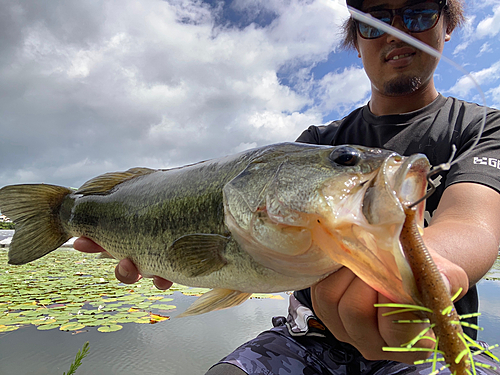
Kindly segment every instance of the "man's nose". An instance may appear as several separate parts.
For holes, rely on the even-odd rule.
[[[392,26],[401,31],[405,33],[410,33],[404,25],[402,17],[398,15],[395,15],[392,22],[391,26]],[[387,33],[387,43],[399,42],[400,40],[397,36]]]

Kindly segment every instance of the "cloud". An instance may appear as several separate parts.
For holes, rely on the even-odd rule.
[[[0,185],[22,182],[48,182],[76,186],[99,173],[136,166],[165,167],[181,165],[242,150],[248,147],[295,139],[308,125],[322,122],[328,102],[327,94],[340,98],[327,88],[327,83],[338,84],[331,75],[307,90],[285,84],[280,74],[294,75],[303,69],[307,71],[334,51],[339,41],[337,26],[347,13],[325,7],[322,1],[298,0],[275,0],[259,3],[258,9],[242,1],[227,2],[226,9],[219,2],[216,6],[197,0],[135,0],[85,1],[68,0],[63,2],[2,2],[0,16],[0,49],[0,155],[2,162]],[[230,7],[246,22],[231,22],[223,17]],[[353,93],[352,100],[359,101],[359,94]],[[323,92],[319,95],[311,91],[318,88]],[[345,98],[340,107],[350,105]]]
[[[491,107],[492,105],[493,108],[500,109],[500,86],[498,86],[498,87],[490,89],[486,94],[491,98],[492,103]]]
[[[500,31],[500,5],[496,5],[493,10],[493,15],[487,17],[480,21],[477,26],[476,31],[476,37],[479,39],[487,37],[492,37],[497,35]]]
[[[500,77],[500,61],[493,64],[489,67],[476,72],[470,72],[471,75],[479,85],[488,84],[497,81]],[[462,76],[449,90],[449,92],[454,95],[461,97],[466,97],[470,91],[476,88],[474,82],[467,76]]]
[[[344,115],[352,108],[352,103],[356,103],[355,106],[363,105],[367,103],[370,93],[370,82],[363,68],[353,66],[344,68],[342,71],[331,72],[327,74],[319,81],[314,84],[318,87],[313,90],[317,93],[320,111],[324,111],[333,109]]]
[[[492,52],[492,47],[490,43],[489,42],[485,42],[481,47],[479,54],[479,56],[485,53],[489,53]]]
[[[470,15],[466,17],[465,22],[460,31],[456,30],[453,32],[452,37],[453,39],[455,34],[460,33],[462,37],[462,42],[457,45],[453,51],[453,55],[457,55],[461,52],[466,50],[472,42],[474,34],[474,29],[475,15]]]
[[[495,37],[500,33],[500,2],[497,0],[492,0],[494,1],[477,2],[470,8],[474,7],[476,14],[471,14],[466,17],[466,21],[462,28],[462,41],[455,48],[452,55],[457,55],[466,50],[477,41],[485,38],[495,40]],[[491,45],[487,42],[482,45],[479,55],[491,49]],[[480,19],[476,26],[475,24],[478,19]],[[488,12],[488,14],[483,14],[484,12]]]

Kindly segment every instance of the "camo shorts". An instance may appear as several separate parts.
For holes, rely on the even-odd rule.
[[[426,375],[432,373],[432,364],[412,365],[391,361],[369,361],[362,357],[359,352],[349,345],[338,341],[326,331],[310,310],[291,296],[289,315],[286,319],[283,317],[273,318],[274,328],[262,333],[254,339],[242,345],[211,368],[207,375],[228,374],[302,375],[362,375],[380,375],[384,374],[399,375],[413,374]],[[484,354],[474,356],[475,361],[499,369],[499,363]],[[476,373],[485,375],[500,374],[498,370],[476,366]],[[439,372],[440,375],[451,374],[447,368]]]

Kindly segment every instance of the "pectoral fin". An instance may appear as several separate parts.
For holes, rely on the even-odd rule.
[[[176,317],[183,317],[196,315],[239,305],[248,299],[253,293],[246,293],[233,290],[216,288],[206,293],[200,297],[183,313]]]
[[[208,275],[219,270],[227,264],[227,260],[222,255],[230,238],[214,234],[189,234],[181,237],[174,241],[169,250],[171,257],[178,262],[180,272],[189,277],[195,277]]]

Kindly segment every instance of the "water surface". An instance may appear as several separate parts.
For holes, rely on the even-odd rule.
[[[30,324],[12,332],[0,333],[0,374],[46,375],[61,374],[67,371],[77,352],[85,342],[90,341],[90,353],[77,372],[77,375],[148,375],[165,374],[169,375],[204,374],[211,365],[246,341],[255,337],[258,333],[271,327],[271,317],[286,314],[288,296],[283,293],[283,300],[267,299],[252,299],[237,307],[193,317],[173,319],[155,324],[140,324],[130,323],[124,324],[122,330],[111,333],[100,333],[93,327],[86,328],[77,334],[56,330],[40,331]],[[500,342],[500,259],[496,264],[497,271],[490,272],[487,276],[493,280],[482,280],[478,285],[481,316],[478,323],[486,329],[479,333],[479,338],[492,344]],[[170,313],[174,317],[185,309],[198,297],[188,296],[175,292],[173,296],[177,309]],[[495,349],[494,353],[500,357],[500,349]],[[0,272],[5,272],[5,267],[1,264]]]
[[[192,374],[203,374],[214,363],[242,343],[252,338],[260,332],[271,327],[271,316],[285,314],[288,302],[285,297],[283,300],[261,299],[249,300],[242,305],[234,308],[193,317],[174,319],[152,325],[127,323],[121,331],[110,333],[101,333],[90,327],[88,332],[80,333],[75,335],[57,330],[39,331],[33,326],[27,326],[16,331],[0,334],[0,375],[15,374],[36,375],[61,374],[68,369],[76,353],[86,341],[90,341],[90,353],[76,374],[87,375]],[[197,297],[185,296],[177,292],[173,295],[179,311],[183,311]]]

